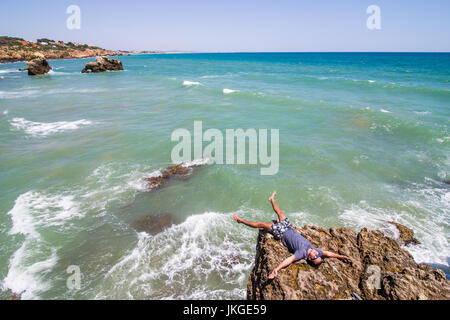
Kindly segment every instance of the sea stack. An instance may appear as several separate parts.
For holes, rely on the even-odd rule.
[[[25,69],[21,69],[21,71],[25,71],[26,70],[28,71],[28,75],[32,76],[35,75],[40,75],[48,73],[52,68],[50,66],[47,61],[45,57],[42,53],[34,53],[31,59],[27,62],[27,66]]]
[[[80,72],[85,73],[96,73],[108,71],[118,71],[123,70],[123,66],[121,61],[114,59],[110,59],[106,56],[96,57],[96,62],[91,62],[86,64],[85,68]]]

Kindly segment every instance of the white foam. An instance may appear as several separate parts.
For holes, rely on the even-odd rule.
[[[26,300],[37,299],[40,292],[50,289],[50,284],[42,278],[43,276],[55,266],[58,260],[56,252],[56,249],[52,249],[49,257],[41,261],[33,262],[28,262],[30,253],[33,249],[29,241],[25,241],[21,247],[14,254],[9,263],[9,268],[7,276],[2,280],[2,286],[16,294],[20,294],[22,300]]]
[[[8,213],[11,217],[13,224],[10,234],[22,234],[30,236],[38,239],[39,235],[36,228],[40,226],[62,226],[66,221],[76,217],[81,217],[82,215],[77,204],[74,200],[74,197],[70,195],[45,195],[34,191],[30,191],[19,196],[16,200],[14,206]]]
[[[245,288],[254,257],[254,240],[255,232],[247,228],[238,228],[231,214],[209,212],[188,217],[183,223],[174,226],[154,236],[139,232],[137,246],[123,257],[117,264],[113,266],[105,276],[104,283],[113,284],[111,292],[102,292],[106,297],[130,299],[130,292],[132,298],[180,299],[188,297],[195,297],[207,299],[216,298],[245,298]],[[215,278],[218,282],[236,288],[232,290],[217,291],[216,285],[207,283],[209,278]],[[239,260],[234,263],[227,264],[227,258],[237,256]]]
[[[148,182],[143,179],[142,177],[143,173],[139,171],[135,171],[130,177],[127,182],[127,185],[131,188],[138,191],[148,191]],[[160,170],[156,170],[148,174],[144,174],[144,178],[149,178],[158,177],[162,176],[162,172]]]
[[[0,91],[0,99],[13,99],[26,97],[35,95],[40,93],[39,90],[32,90],[26,89],[28,90],[16,91]]]
[[[4,110],[2,114],[5,116],[8,115],[9,111],[8,110]]]
[[[95,211],[99,217],[107,213],[107,208],[111,203],[115,203],[115,205],[128,204],[132,201],[137,193],[148,191],[148,182],[144,180],[145,178],[156,177],[162,175],[161,169],[155,170],[154,166],[150,165],[135,164],[116,162],[106,162],[97,167],[87,178],[81,189],[76,191],[83,200],[82,203],[90,210]]]
[[[150,168],[146,166],[124,164],[113,162],[109,162],[101,165],[94,170],[87,178],[81,190],[77,191],[83,199],[83,203],[89,205],[89,209],[96,211],[100,215],[104,214],[109,203],[116,201],[131,201],[136,192],[146,190],[146,186],[145,182],[142,178]]]
[[[225,89],[223,89],[223,94],[229,94],[237,92],[239,92],[239,90]]]
[[[448,213],[443,212],[444,217],[436,213],[437,209],[429,207],[431,203],[435,203],[436,207],[446,208],[450,208],[450,202],[445,193],[439,190],[439,195],[435,193],[437,191],[424,188],[418,193],[423,193],[427,197],[431,197],[436,199],[427,199],[429,203],[424,205],[424,199],[418,200],[411,200],[405,201],[404,206],[411,210],[424,212],[420,216],[412,217],[410,211],[397,211],[373,207],[364,201],[361,201],[358,205],[354,205],[340,214],[340,218],[344,221],[346,225],[359,230],[364,227],[383,231],[386,236],[396,239],[399,237],[399,232],[395,226],[388,223],[389,221],[393,221],[409,227],[415,232],[415,237],[422,243],[419,245],[408,246],[404,248],[411,253],[417,263],[429,263],[448,264],[447,259],[450,254],[447,236],[445,229],[450,224],[444,219]]]
[[[209,158],[203,158],[201,159],[196,159],[192,161],[183,163],[182,166],[185,167],[189,167],[200,166],[208,164],[210,160]]]
[[[354,205],[349,209],[344,210],[343,214],[340,214],[340,218],[346,222],[348,226],[354,227],[358,229],[365,227],[378,230],[383,231],[385,235],[393,239],[397,239],[400,235],[398,229],[393,225],[386,222],[390,221],[394,221],[394,217],[390,214],[384,210],[370,207],[365,201],[361,201],[359,205]]]
[[[380,109],[381,112],[386,113],[390,113],[392,112],[384,109]]]
[[[369,83],[375,83],[377,81],[373,80],[368,80]]]
[[[201,83],[200,82],[188,81],[184,81],[183,84],[185,86],[192,86],[201,85]]]
[[[20,72],[16,69],[3,69],[5,70],[0,70],[0,74],[7,74]]]
[[[448,137],[438,138],[436,140],[437,142],[442,143],[449,141],[450,141],[450,136],[446,136]]]
[[[22,130],[26,133],[34,137],[44,137],[49,135],[66,131],[76,130],[84,126],[92,125],[94,122],[84,119],[70,122],[64,121],[50,123],[46,123],[36,122],[30,121],[23,118],[13,118],[10,122],[11,126],[16,130]]]
[[[49,281],[44,280],[45,274],[51,270],[56,264],[58,260],[57,252],[57,248],[49,247],[48,242],[44,241],[41,236],[41,230],[49,227],[56,226],[61,230],[67,227],[67,222],[75,218],[79,218],[83,216],[77,204],[74,200],[73,196],[57,195],[47,195],[34,191],[30,191],[19,196],[16,200],[13,207],[8,213],[12,221],[12,227],[9,232],[10,235],[22,234],[25,238],[20,248],[14,253],[9,262],[9,267],[7,276],[3,279],[2,284],[4,288],[12,290],[14,293],[22,295],[22,299],[33,299],[38,298],[39,293],[50,288]]]
[[[55,75],[53,76],[60,75],[70,75],[73,73],[62,72],[51,70],[47,73],[50,75]]]
[[[56,89],[44,90],[40,88],[32,87],[22,89],[21,91],[0,91],[0,99],[15,99],[31,97],[36,97],[45,95],[66,94],[90,93],[94,93],[103,92],[107,90],[103,88],[94,88],[76,89],[72,88],[60,89]],[[114,90],[120,90],[119,88]]]

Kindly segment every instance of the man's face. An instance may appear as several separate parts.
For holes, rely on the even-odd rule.
[[[322,259],[320,257],[316,259],[315,259],[319,254],[317,250],[311,249],[308,254],[308,260],[309,260],[315,264],[317,265],[321,263],[322,261]]]

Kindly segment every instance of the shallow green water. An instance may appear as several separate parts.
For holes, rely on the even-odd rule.
[[[245,298],[247,281],[254,259],[257,232],[233,223],[233,211],[251,220],[270,220],[274,217],[267,199],[274,190],[278,191],[278,203],[296,224],[377,228],[392,236],[397,232],[386,221],[394,220],[411,227],[422,244],[409,249],[417,261],[448,266],[450,254],[448,242],[450,190],[445,181],[450,179],[450,76],[450,54],[277,54],[210,54],[148,55],[121,57],[126,70],[122,72],[85,75],[79,72],[89,60],[69,60],[49,61],[54,70],[50,75],[32,77],[15,71],[24,63],[0,64],[0,279],[5,297],[11,289],[29,299],[94,298],[101,299],[238,299]],[[172,133],[175,129],[185,128],[193,132],[194,120],[202,120],[204,129],[280,129],[280,171],[274,176],[260,176],[261,165],[207,165],[195,171],[189,180],[172,180],[161,190],[147,192],[142,178],[171,165]],[[178,224],[155,236],[138,233],[130,226],[137,217],[170,213]],[[70,265],[78,265],[83,276],[80,290],[67,290],[67,269]],[[239,263],[225,263],[236,255]]]

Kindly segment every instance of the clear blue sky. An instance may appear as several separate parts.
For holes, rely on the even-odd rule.
[[[59,40],[95,44],[109,49],[140,50],[231,51],[450,51],[450,0],[256,0],[129,0],[125,1],[107,0],[17,0],[11,1],[1,0],[0,5],[0,35],[16,36],[31,40],[43,37]],[[370,31],[366,26],[366,8],[373,3],[381,8],[381,30]],[[66,21],[69,16],[66,12],[67,7],[73,4],[81,7],[81,30],[70,30],[66,29]]]

